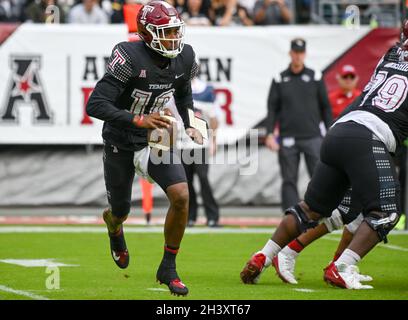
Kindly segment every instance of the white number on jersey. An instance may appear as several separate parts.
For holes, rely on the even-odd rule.
[[[393,75],[387,79],[388,72],[384,71],[379,71],[375,76],[370,82],[370,83],[366,88],[366,90],[369,90],[365,96],[360,106],[363,106],[367,99],[371,97],[374,91],[378,90],[375,95],[371,100],[372,105],[386,112],[393,112],[401,106],[404,102],[407,96],[408,90],[408,79],[401,75]]]
[[[138,115],[144,114],[145,107],[147,106],[151,98],[152,94],[151,92],[142,91],[142,90],[135,89],[131,95],[134,99],[130,111],[132,113]],[[162,110],[173,95],[175,90],[171,89],[162,93],[162,94],[156,97],[153,104],[151,110],[150,108],[150,113]]]

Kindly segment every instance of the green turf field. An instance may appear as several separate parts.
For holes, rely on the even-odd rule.
[[[109,252],[108,236],[104,233],[91,233],[84,231],[80,233],[0,233],[0,259],[44,259],[53,258],[57,261],[69,264],[80,265],[75,267],[60,267],[60,290],[51,290],[46,288],[47,273],[45,267],[25,267],[0,262],[0,299],[138,299],[229,299],[233,300],[248,299],[408,299],[408,234],[397,234],[389,236],[391,248],[382,246],[378,247],[366,257],[360,265],[360,270],[374,278],[373,284],[374,290],[355,291],[334,288],[325,284],[322,280],[322,270],[330,260],[335,249],[340,235],[329,235],[307,248],[298,259],[296,274],[300,282],[296,286],[284,284],[276,276],[273,267],[265,271],[258,285],[245,285],[240,282],[239,274],[250,254],[260,248],[269,237],[269,233],[257,234],[228,234],[222,233],[196,234],[186,233],[178,259],[178,271],[183,281],[190,288],[190,294],[186,297],[177,298],[169,294],[166,286],[155,283],[155,273],[162,255],[163,238],[161,233],[128,233],[126,238],[131,256],[131,262],[128,269],[122,270],[115,266]]]

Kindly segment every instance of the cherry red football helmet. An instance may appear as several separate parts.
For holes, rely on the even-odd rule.
[[[165,1],[155,0],[143,6],[140,10],[137,17],[138,33],[144,42],[152,49],[162,55],[169,58],[174,58],[182,51],[184,44],[185,25],[176,9]]]

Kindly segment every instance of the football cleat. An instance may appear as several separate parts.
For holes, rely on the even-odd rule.
[[[181,281],[177,273],[174,265],[167,265],[162,262],[157,272],[156,277],[157,281],[161,284],[166,284],[168,287],[172,295],[181,296],[186,296],[189,291],[185,284]]]
[[[373,278],[371,276],[367,275],[362,275],[364,274],[357,273],[357,276],[360,282],[369,282],[373,281]]]
[[[243,283],[248,284],[256,284],[259,280],[261,274],[266,268],[270,266],[271,262],[272,261],[261,252],[257,252],[259,253],[254,254],[251,258],[246,264],[244,268],[240,273],[240,277]]]
[[[356,272],[356,276],[360,282],[368,282],[373,281],[373,278],[371,276],[362,274],[359,273],[359,270],[357,266],[353,266]],[[324,272],[326,272],[326,268],[327,270],[330,266],[332,262],[330,262],[330,263],[325,269],[324,267]]]
[[[295,262],[295,258],[280,251],[272,260],[272,263],[279,277],[283,282],[292,284],[296,284],[298,283],[294,276]]]
[[[111,255],[114,261],[118,267],[123,269],[128,267],[130,258],[127,248],[123,230],[123,225],[121,225],[120,229],[117,233],[113,234],[108,231],[108,233],[110,240],[110,247]],[[105,209],[103,216],[105,223],[107,223],[107,215],[111,212]]]
[[[373,287],[369,285],[365,285],[361,284],[357,266],[353,265],[347,265],[343,263],[337,265],[333,262],[325,269],[324,276],[324,280],[331,285],[336,286],[341,288],[352,289],[373,289]]]

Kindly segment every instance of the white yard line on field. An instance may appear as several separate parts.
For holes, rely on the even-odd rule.
[[[408,248],[406,248],[394,245],[379,243],[377,246],[388,249],[393,250],[401,251],[406,252],[408,252]],[[323,237],[323,239],[339,242],[340,240],[339,238],[325,237]]]
[[[50,300],[49,298],[35,294],[26,291],[18,290],[14,289],[6,286],[0,285],[0,291],[2,291],[15,294],[16,295],[18,295],[28,297],[35,300]]]
[[[107,233],[106,227],[70,226],[0,226],[0,234],[5,233]],[[274,228],[232,228],[228,227],[220,228],[197,227],[193,228],[186,228],[186,234],[206,234],[210,233],[225,234],[271,234],[274,230]],[[163,227],[142,227],[124,226],[125,233],[163,233]]]
[[[170,291],[168,289],[160,288],[148,288],[145,290],[154,291],[166,292]]]
[[[309,293],[313,292],[317,291],[316,290],[304,288],[296,288],[292,290],[295,290],[293,291],[304,292]]]
[[[408,248],[406,248],[394,245],[384,244],[379,244],[378,246],[393,250],[408,252]]]
[[[57,260],[53,258],[51,259],[1,259],[0,262],[10,264],[12,264],[25,267],[76,267],[80,265],[66,264],[61,262],[55,261]]]
[[[91,233],[107,233],[106,227],[102,226],[0,226],[0,234],[13,233]],[[210,233],[221,234],[266,234],[271,235],[276,229],[272,227],[264,227],[260,228],[252,227],[247,227],[243,228],[235,227],[210,228],[206,227],[196,227],[192,228],[186,228],[186,234],[206,234]],[[163,226],[139,227],[129,226],[125,226],[125,233],[163,233]],[[392,231],[391,234],[400,235],[408,235],[408,231]],[[342,233],[338,230],[331,233],[335,235]]]

